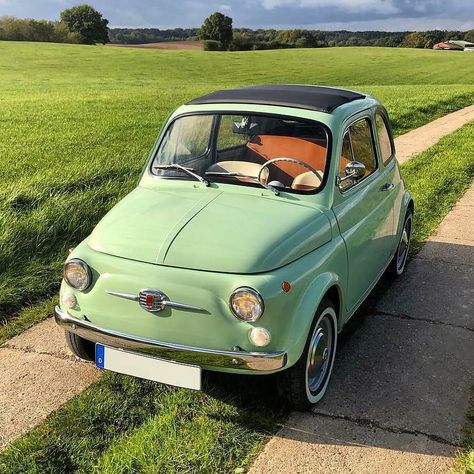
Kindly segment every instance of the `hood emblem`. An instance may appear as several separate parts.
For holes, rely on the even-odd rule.
[[[166,307],[183,310],[202,312],[207,312],[205,309],[188,304],[170,301],[167,295],[158,290],[152,289],[141,289],[138,295],[107,290],[106,293],[110,295],[132,301],[135,301],[139,303],[140,307],[150,312],[157,312],[161,311]]]
[[[150,312],[157,312],[163,310],[165,306],[168,299],[165,294],[158,290],[144,289],[139,292],[138,301],[140,306],[144,309]]]

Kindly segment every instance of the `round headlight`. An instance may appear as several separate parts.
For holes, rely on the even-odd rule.
[[[230,307],[233,313],[238,319],[249,322],[254,322],[260,318],[264,311],[264,306],[263,299],[257,291],[251,288],[246,287],[242,287],[235,290],[230,297]]]
[[[78,259],[72,259],[65,264],[63,274],[64,279],[71,287],[80,291],[86,290],[90,285],[92,281],[91,273],[90,269],[87,264],[83,261]]]

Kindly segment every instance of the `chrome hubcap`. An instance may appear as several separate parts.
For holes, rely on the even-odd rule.
[[[404,227],[399,245],[397,255],[397,270],[400,271],[403,269],[408,254],[410,235],[410,220],[407,220]]]
[[[330,366],[330,354],[332,353],[333,337],[333,328],[328,316],[324,316],[315,329],[309,347],[307,365],[307,376],[309,389],[312,393],[316,393],[324,382]]]

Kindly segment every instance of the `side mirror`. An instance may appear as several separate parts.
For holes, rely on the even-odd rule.
[[[366,170],[366,169],[365,165],[359,162],[355,161],[351,161],[346,165],[345,170],[345,178],[349,178],[351,177],[357,179],[361,178],[361,177],[365,176]]]
[[[341,190],[345,190],[352,186],[351,182],[356,181],[361,178],[365,176],[366,170],[365,165],[360,162],[356,161],[350,161],[345,167],[345,176],[338,178],[338,185]]]

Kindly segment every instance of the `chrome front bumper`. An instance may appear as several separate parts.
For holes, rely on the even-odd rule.
[[[265,353],[237,351],[223,351],[187,346],[154,340],[106,329],[96,326],[88,321],[73,317],[56,306],[55,311],[56,322],[67,330],[87,340],[118,348],[144,353],[164,359],[196,365],[204,368],[215,369],[223,368],[230,369],[238,369],[252,371],[274,371],[285,367],[287,360],[286,352]]]

